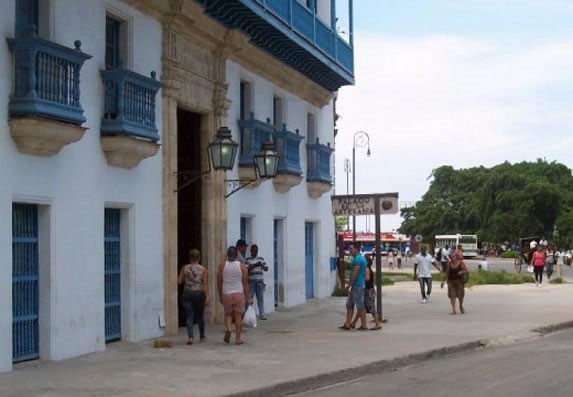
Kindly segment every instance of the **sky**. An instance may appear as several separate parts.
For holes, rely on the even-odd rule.
[[[399,192],[401,205],[409,205],[419,200],[429,187],[432,170],[443,165],[450,165],[457,169],[483,165],[488,167],[504,162],[534,161],[539,158],[561,162],[573,169],[573,0],[354,0],[355,86],[340,88],[337,109],[339,116],[335,160],[336,194],[346,194],[348,185],[343,161],[352,158],[354,133],[365,130],[370,137],[371,156],[367,157],[365,147],[356,147],[356,193]],[[382,216],[382,229],[387,232],[399,227],[402,219],[397,215]],[[347,31],[347,10],[341,4],[337,9],[341,31]],[[373,220],[362,217],[357,220],[357,230],[374,230]],[[348,175],[352,194],[352,174]]]

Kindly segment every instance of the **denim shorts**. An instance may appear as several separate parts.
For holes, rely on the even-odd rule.
[[[365,297],[365,289],[360,287],[352,287],[351,291],[348,296],[346,306],[348,310],[353,310],[356,305],[356,310],[360,312],[365,310],[364,295]]]

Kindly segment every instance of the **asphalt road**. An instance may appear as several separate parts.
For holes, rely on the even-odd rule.
[[[510,396],[530,397],[546,396],[559,397],[572,396],[573,390],[573,329],[509,346],[490,348],[474,352],[461,353],[456,355],[428,361],[391,372],[362,378],[354,381],[336,385],[296,396],[330,397],[355,396],[366,397],[371,396],[432,397],[471,396],[505,397]]]

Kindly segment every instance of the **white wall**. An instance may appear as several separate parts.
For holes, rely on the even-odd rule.
[[[305,221],[316,222],[316,254],[317,254],[314,290],[316,298],[331,295],[335,279],[334,273],[330,273],[329,258],[335,255],[334,220],[331,212],[330,193],[326,193],[319,199],[312,199],[308,196],[306,178],[287,193],[276,193],[271,180],[265,181],[257,189],[244,189],[227,198],[228,212],[228,245],[234,244],[240,233],[240,215],[254,215],[253,222],[254,241],[247,241],[259,245],[260,254],[266,258],[269,265],[269,272],[265,274],[266,285],[265,304],[267,312],[272,311],[274,299],[273,250],[273,221],[277,218],[284,218],[285,235],[284,266],[285,295],[284,305],[291,306],[305,302],[305,246],[304,225]],[[279,90],[271,83],[245,70],[237,64],[228,60],[226,71],[227,81],[229,85],[228,98],[232,100],[232,105],[228,112],[227,125],[233,130],[234,138],[238,143],[240,137],[237,122],[239,117],[240,95],[239,85],[242,79],[252,82],[254,95],[254,111],[256,119],[263,121],[272,116],[273,95],[279,95],[286,98],[286,123],[289,130],[300,129],[301,135],[306,136],[306,112],[314,112],[317,117],[317,134],[321,143],[334,142],[333,133],[333,102],[321,109],[317,109],[291,94]],[[300,143],[301,167],[305,176],[307,167],[306,139]],[[228,174],[228,178],[237,177],[236,171]]]
[[[126,330],[125,339],[138,340],[159,335],[158,316],[163,307],[162,232],[162,164],[161,151],[155,156],[145,160],[136,168],[129,170],[109,167],[101,149],[99,128],[103,105],[103,90],[100,71],[104,66],[104,48],[106,3],[129,18],[133,30],[133,70],[147,76],[153,70],[161,72],[161,24],[117,1],[72,0],[53,0],[52,41],[71,47],[76,39],[82,40],[82,51],[94,56],[81,69],[81,102],[87,121],[84,125],[89,128],[80,141],[64,147],[59,154],[47,158],[19,154],[11,138],[7,123],[7,106],[13,79],[11,66],[12,56],[5,43],[0,50],[0,108],[5,110],[0,113],[0,235],[0,356],[0,370],[10,369],[12,356],[11,339],[11,204],[14,199],[49,203],[51,224],[51,323],[52,333],[50,348],[40,350],[50,352],[50,359],[61,359],[105,348],[104,333],[104,209],[106,205],[126,207],[132,220],[129,259],[131,294],[133,306],[131,332]],[[5,0],[0,18],[0,29],[5,37],[13,37],[14,0]],[[157,104],[156,113],[157,126],[161,132],[161,92],[156,97]]]

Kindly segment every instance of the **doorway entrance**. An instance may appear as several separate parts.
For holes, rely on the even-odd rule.
[[[189,262],[189,251],[194,248],[201,250],[202,245],[201,232],[201,214],[202,180],[199,178],[191,184],[178,192],[177,197],[178,262],[178,273],[182,266]],[[202,156],[201,149],[201,114],[178,109],[177,114],[177,168],[178,172],[200,173]],[[178,292],[178,322],[180,327],[185,326],[186,318],[184,311],[179,301],[183,288],[179,285]]]

